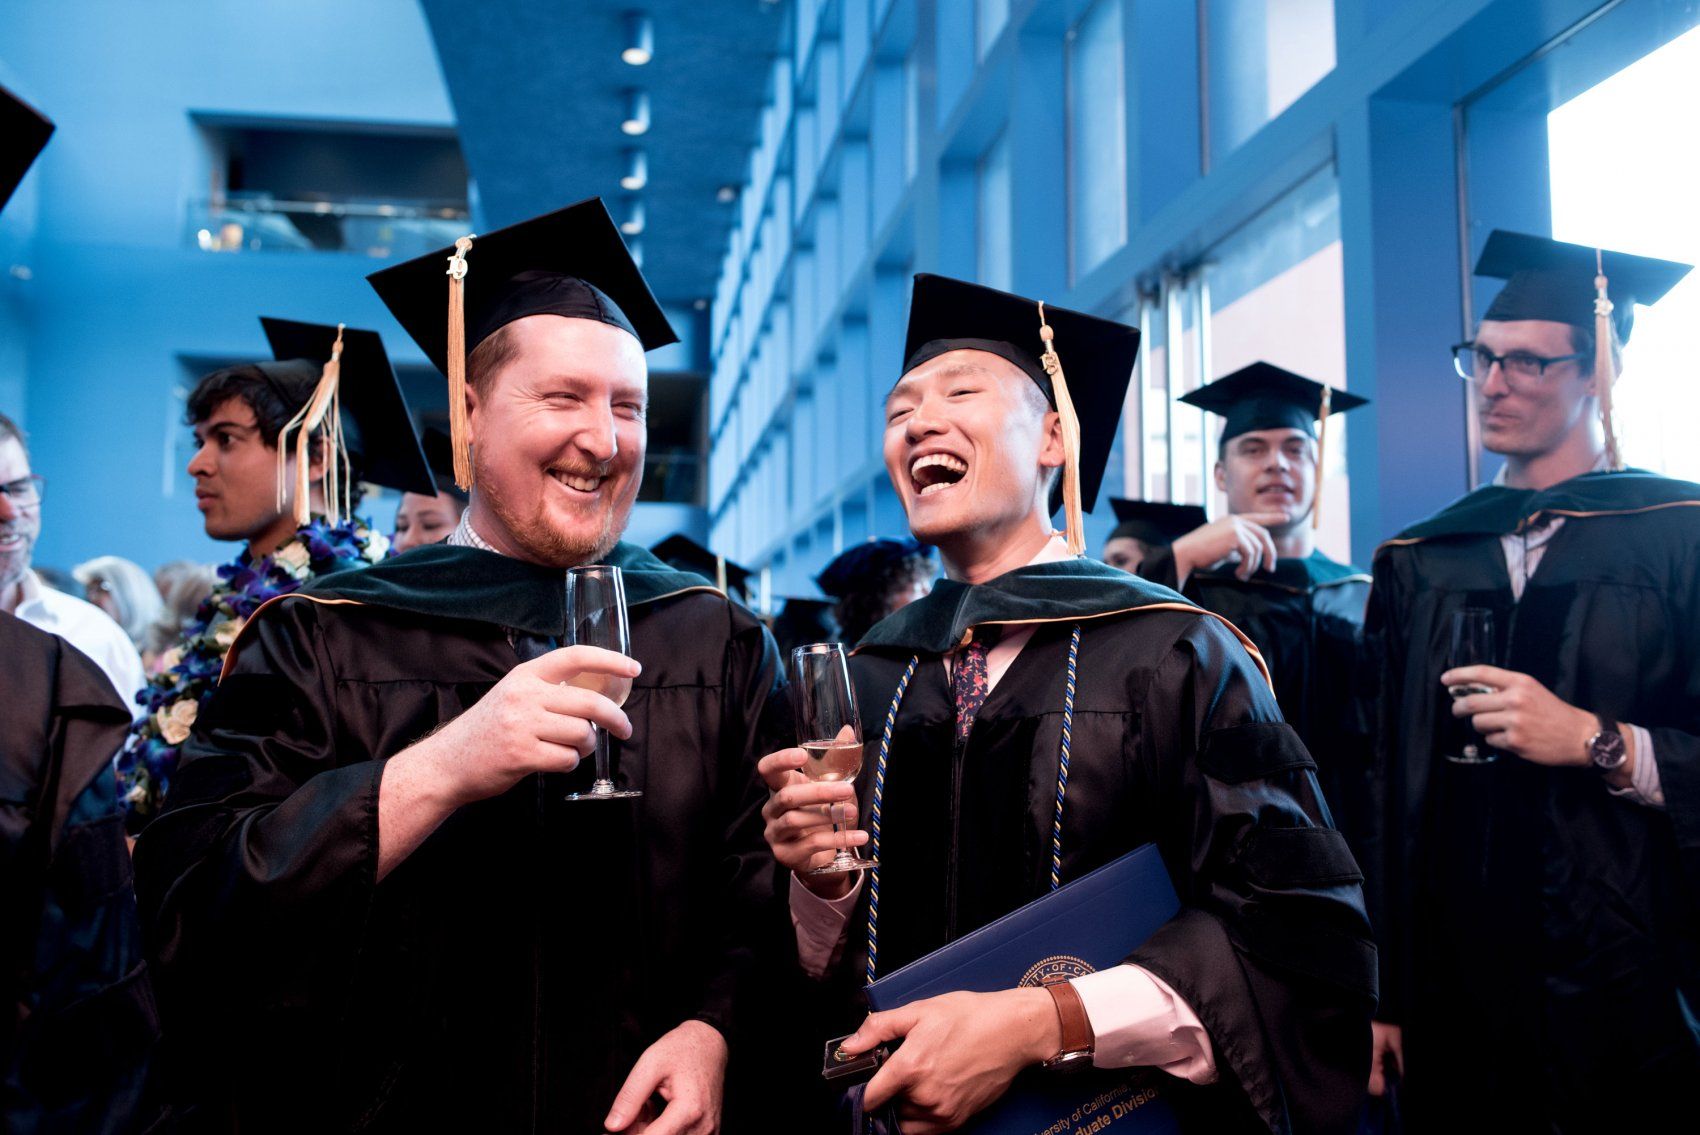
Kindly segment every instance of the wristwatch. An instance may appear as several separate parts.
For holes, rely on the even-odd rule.
[[[1094,1054],[1095,1038],[1083,1001],[1078,992],[1067,979],[1047,983],[1042,986],[1050,993],[1059,1015],[1062,1037],[1061,1048],[1057,1055],[1043,1062],[1043,1068],[1058,1068],[1084,1061],[1089,1062]]]
[[[1609,772],[1620,768],[1627,759],[1627,748],[1623,737],[1616,723],[1602,715],[1595,715],[1601,729],[1587,741],[1587,752],[1592,764],[1601,771]]]

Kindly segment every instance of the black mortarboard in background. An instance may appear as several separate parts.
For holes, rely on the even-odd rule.
[[[342,440],[348,452],[358,457],[364,480],[401,491],[436,495],[435,482],[417,436],[409,408],[377,331],[341,328],[342,347],[335,393],[340,404]],[[321,376],[339,335],[339,326],[260,317],[274,357],[282,364],[299,361]]]
[[[1130,538],[1150,546],[1164,546],[1209,522],[1206,510],[1201,506],[1116,498],[1109,498],[1118,522],[1107,539]]]
[[[1367,404],[1367,399],[1344,390],[1332,388],[1261,360],[1181,396],[1180,401],[1226,418],[1219,437],[1224,442],[1245,433],[1264,429],[1293,428],[1317,437],[1316,423],[1327,414],[1347,412]]]
[[[1122,413],[1139,346],[1139,332],[1135,328],[967,282],[930,274],[917,274],[914,282],[903,369],[905,373],[948,351],[966,349],[988,351],[1011,362],[1031,377],[1064,420],[1065,440],[1071,430],[1079,431],[1077,452],[1078,502],[1069,503],[1067,470],[1052,497],[1052,510],[1063,507],[1072,550],[1080,554],[1084,538],[1078,514],[1093,507]],[[1045,324],[1054,334],[1054,358],[1061,361],[1058,372],[1046,367]]]
[[[841,641],[841,632],[833,614],[835,604],[829,600],[810,598],[786,597],[779,613],[773,618],[770,628],[778,647],[782,663],[788,667],[790,651],[799,645]]]
[[[868,587],[871,581],[897,562],[919,556],[931,556],[931,547],[909,537],[897,538],[882,537],[868,540],[848,548],[832,559],[816,577],[816,582],[827,595],[840,598]]]
[[[448,434],[437,427],[428,427],[421,433],[421,445],[439,492],[448,494],[464,504],[469,501],[469,494],[454,483],[452,443]]]
[[[55,128],[53,123],[4,87],[0,87],[0,210],[5,205],[48,141]]]
[[[743,602],[749,602],[747,583],[754,573],[716,553],[683,533],[675,533],[651,547],[651,553],[675,569],[700,575],[709,580],[724,593],[731,595],[734,591]]]
[[[1475,275],[1507,281],[1481,319],[1488,321],[1538,320],[1565,323],[1592,331],[1595,325],[1596,274],[1603,266],[1613,307],[1610,316],[1620,343],[1629,341],[1635,304],[1653,305],[1690,272],[1692,265],[1586,246],[1497,229],[1490,234],[1475,267]]]
[[[547,314],[590,320],[621,328],[635,336],[647,352],[678,340],[601,199],[591,198],[482,236],[462,238],[457,244],[371,274],[368,280],[403,327],[449,381],[450,420],[458,484],[471,488],[471,470],[466,448],[464,369],[467,355],[498,329],[525,316]]]

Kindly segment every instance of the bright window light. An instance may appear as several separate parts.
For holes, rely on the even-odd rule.
[[[1700,183],[1700,148],[1684,142],[1685,110],[1700,105],[1700,28],[1670,42],[1550,113],[1548,118],[1553,234],[1557,239],[1691,263],[1700,263],[1700,210],[1695,206],[1694,187]],[[1614,391],[1614,410],[1626,463],[1684,479],[1700,481],[1700,448],[1693,444],[1694,423],[1700,420],[1700,333],[1700,274],[1697,270],[1686,278],[1653,308],[1638,307],[1630,342],[1624,353],[1622,376]]]

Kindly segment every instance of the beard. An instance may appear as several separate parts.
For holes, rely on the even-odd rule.
[[[538,495],[516,501],[499,494],[485,493],[484,497],[497,519],[516,544],[525,560],[551,567],[564,568],[602,561],[618,542],[628,522],[636,491],[634,486],[630,499],[614,502],[601,510],[600,524],[587,536],[583,530],[563,531],[553,523],[543,497]],[[605,475],[606,469],[575,467],[556,470],[588,478]],[[478,468],[474,449],[475,483],[490,483]]]
[[[0,589],[8,588],[20,582],[29,570],[31,565],[36,533],[32,526],[20,525],[0,526],[0,535],[15,535],[21,538],[17,544],[8,549],[0,549]]]

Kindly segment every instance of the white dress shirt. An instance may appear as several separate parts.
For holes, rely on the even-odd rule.
[[[136,701],[136,695],[147,683],[138,651],[122,628],[109,616],[93,604],[43,585],[33,571],[27,571],[21,582],[22,597],[14,613],[19,619],[47,632],[59,635],[95,662],[105,673],[134,721],[142,716],[144,710]]]

